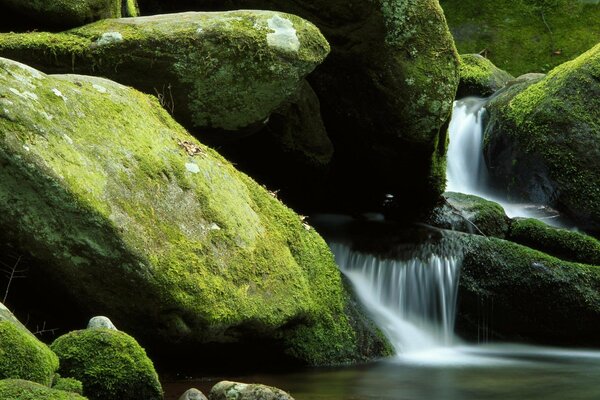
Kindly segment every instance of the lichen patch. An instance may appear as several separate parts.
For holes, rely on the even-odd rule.
[[[268,20],[268,26],[273,32],[267,34],[267,42],[269,46],[285,51],[297,52],[300,47],[300,42],[296,34],[296,31],[292,22],[288,19],[276,15]]]

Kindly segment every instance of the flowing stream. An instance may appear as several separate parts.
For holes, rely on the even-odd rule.
[[[551,225],[561,227],[567,227],[570,222],[562,220],[556,212],[545,205],[508,201],[503,194],[492,190],[487,169],[483,154],[483,136],[484,132],[485,106],[487,99],[469,97],[455,101],[452,119],[449,128],[449,134],[450,138],[447,159],[447,191],[474,195],[497,202],[503,207],[510,218],[517,217],[523,217],[540,219]]]

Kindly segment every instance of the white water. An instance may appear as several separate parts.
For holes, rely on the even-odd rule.
[[[346,245],[335,243],[330,245],[341,270],[351,281],[359,298],[371,315],[374,321],[390,341],[397,353],[405,355],[451,345],[455,342],[454,329],[459,273],[459,263],[456,257],[444,257],[429,253],[420,254],[408,260],[383,259],[367,254],[355,251]]]
[[[537,218],[551,225],[564,226],[557,220],[558,214],[546,206],[527,203],[519,203],[508,201],[492,191],[489,184],[489,177],[486,164],[483,155],[483,136],[486,99],[472,97],[455,101],[453,113],[449,129],[450,138],[447,159],[447,191],[475,195],[499,203],[504,209],[509,218],[519,217]]]

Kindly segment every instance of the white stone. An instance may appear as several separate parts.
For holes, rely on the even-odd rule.
[[[91,318],[87,326],[88,329],[102,328],[114,330],[118,330],[117,329],[109,318],[104,316],[96,316],[92,318]]]
[[[117,32],[107,32],[103,34],[102,34],[100,38],[95,42],[98,46],[109,45],[107,44],[117,43],[123,41],[123,37],[121,33]]]
[[[297,36],[292,22],[288,19],[276,15],[268,20],[268,27],[274,32],[267,34],[267,42],[269,46],[285,51],[297,52],[300,47],[300,42]]]

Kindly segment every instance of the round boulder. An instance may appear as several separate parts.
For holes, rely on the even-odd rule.
[[[284,391],[277,388],[259,384],[249,384],[227,381],[221,381],[212,388],[209,396],[209,400],[293,400],[293,397]]]

